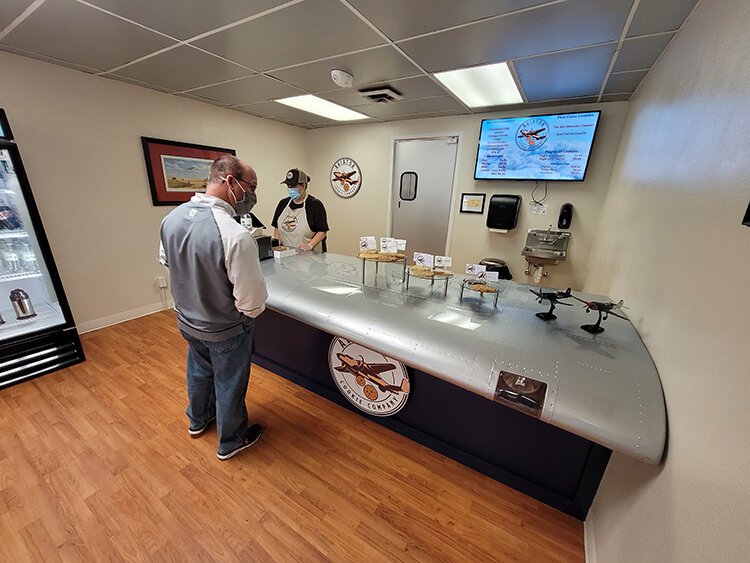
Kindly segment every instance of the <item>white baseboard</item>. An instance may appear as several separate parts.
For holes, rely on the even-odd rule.
[[[588,563],[596,563],[597,560],[596,555],[596,551],[593,520],[590,511],[584,524],[584,538],[585,560]]]
[[[133,309],[77,324],[79,334],[83,334],[89,332],[117,324],[140,317],[152,314],[166,309],[163,302],[156,303]],[[173,306],[171,298],[167,303],[167,309]]]

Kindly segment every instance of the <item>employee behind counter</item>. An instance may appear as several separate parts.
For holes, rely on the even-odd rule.
[[[329,229],[325,207],[321,201],[307,193],[308,184],[311,179],[305,172],[299,169],[292,169],[287,172],[286,178],[281,184],[286,184],[288,191],[288,196],[279,202],[275,211],[272,222],[274,229],[274,238],[279,239],[283,246],[318,253],[327,251],[326,238]]]

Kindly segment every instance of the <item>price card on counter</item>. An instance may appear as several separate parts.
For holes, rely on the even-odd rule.
[[[435,256],[434,262],[434,266],[445,269],[452,267],[452,258],[447,256]]]
[[[466,264],[465,273],[475,275],[486,272],[486,266],[477,264]]]
[[[497,281],[499,278],[499,272],[489,272],[485,271],[477,273],[477,279],[485,281]]]
[[[374,236],[366,236],[364,237],[360,237],[360,250],[377,250],[377,244],[376,240]]]
[[[398,253],[398,244],[396,239],[389,237],[380,237],[380,253]]]
[[[434,263],[434,255],[423,253],[415,252],[413,256],[414,261],[416,265],[429,267],[433,267]]]
[[[405,239],[395,239],[397,243],[397,247],[398,251],[405,251],[406,249],[407,240]]]

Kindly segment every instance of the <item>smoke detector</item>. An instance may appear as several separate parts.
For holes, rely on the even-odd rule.
[[[404,97],[394,90],[388,87],[379,87],[381,88],[359,90],[360,94],[372,102],[377,103],[388,103],[401,100]]]
[[[334,83],[338,86],[342,88],[350,88],[353,84],[354,80],[352,75],[344,70],[338,69],[332,69],[331,72],[331,77]]]

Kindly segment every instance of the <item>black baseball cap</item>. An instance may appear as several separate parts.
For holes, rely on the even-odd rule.
[[[289,186],[293,186],[304,183],[308,183],[311,179],[304,171],[294,168],[296,169],[291,169],[287,172],[285,180],[281,182]]]

